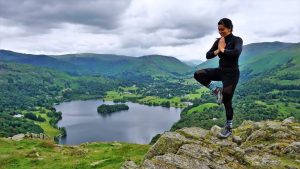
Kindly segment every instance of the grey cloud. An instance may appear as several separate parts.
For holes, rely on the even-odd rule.
[[[161,30],[162,29],[166,29],[181,30],[175,36],[180,39],[191,39],[200,38],[215,31],[216,27],[216,23],[213,23],[209,21],[211,19],[205,19],[205,17],[196,17],[190,18],[190,16],[180,17],[176,17],[176,15],[171,19],[162,19],[160,22],[154,23],[151,25],[149,25],[144,29],[146,33],[149,33]]]
[[[107,30],[108,29],[116,29],[119,25],[119,18],[122,14],[127,8],[130,4],[130,0],[119,0],[115,1],[107,0],[95,0],[91,1],[79,0],[74,1],[72,0],[13,0],[15,1],[0,0],[0,17],[7,19],[17,24],[21,24],[25,27],[32,29],[40,29],[59,28],[65,23],[77,24],[91,26],[101,29]]]
[[[113,53],[117,52],[138,56],[144,54],[158,53],[168,55],[184,56],[192,58],[198,55],[204,55],[218,35],[217,24],[218,20],[224,17],[232,19],[234,26],[234,32],[243,37],[245,44],[260,41],[278,40],[295,42],[299,40],[299,23],[298,12],[299,0],[284,1],[279,0],[269,1],[262,1],[216,0],[212,1],[208,0],[164,0],[160,1],[148,0],[29,0],[0,0],[0,48],[19,51],[25,51],[31,53],[41,52],[48,53],[86,52]]]
[[[265,30],[261,30],[254,32],[260,36],[271,37],[277,37],[284,36],[293,32],[294,30],[289,27],[288,28],[276,30],[275,31]]]

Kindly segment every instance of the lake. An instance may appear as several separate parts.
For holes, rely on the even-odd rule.
[[[97,112],[97,107],[102,104],[116,104],[111,101],[93,100],[88,100],[86,101],[77,101],[65,102],[55,106],[56,110],[62,112],[62,120],[58,121],[57,127],[65,127],[67,132],[67,137],[59,139],[59,143],[62,144],[72,145],[87,142],[96,142],[94,141],[108,142],[115,141],[144,144],[148,144],[155,135],[161,133],[170,129],[172,125],[180,119],[181,108],[169,108],[158,106],[150,106],[129,102],[124,103],[129,106],[129,110],[116,112],[106,116],[103,116]]]

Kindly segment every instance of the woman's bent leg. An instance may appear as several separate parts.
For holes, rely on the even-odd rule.
[[[210,86],[211,82],[214,81],[221,81],[221,76],[220,72],[221,73],[219,68],[206,68],[208,69],[203,69],[197,70],[194,74],[194,78],[200,83],[205,86],[209,88],[213,86]]]

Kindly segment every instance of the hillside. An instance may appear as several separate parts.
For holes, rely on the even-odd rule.
[[[300,167],[300,123],[295,121],[293,117],[281,121],[265,121],[259,122],[245,121],[237,128],[233,130],[234,135],[226,139],[221,139],[217,138],[217,134],[220,129],[218,126],[214,126],[209,130],[195,127],[185,128],[171,132],[164,132],[156,142],[149,150],[145,156],[141,166],[137,165],[132,161],[126,161],[123,165],[123,169],[150,169],[154,168],[161,169],[190,169],[194,168],[201,169],[246,169],[251,168],[255,169],[266,168],[291,168],[295,169]]]
[[[192,68],[179,60],[173,57],[160,55],[150,55],[138,57],[133,57],[120,55],[106,54],[80,53],[82,54],[53,55],[39,55],[25,54],[4,50],[0,50],[0,60],[29,64],[36,66],[41,66],[63,71],[73,74],[78,75],[99,75],[112,76],[120,78],[131,78],[153,76],[153,77],[160,76],[172,76],[181,75],[185,73]]]
[[[46,55],[39,55],[27,54],[19,53],[11,51],[5,50],[0,50],[0,61],[8,61],[17,63],[28,64],[35,66],[39,66],[43,67],[54,68],[57,70],[65,71],[68,72],[71,70],[75,70],[77,71],[75,66],[71,64],[54,58]]]
[[[120,142],[99,142],[87,143],[75,146],[58,145],[51,140],[45,140],[29,138],[26,138],[19,141],[15,141],[5,138],[0,138],[0,168],[11,169],[30,169],[34,168],[43,169],[71,169],[76,168],[81,169],[92,168],[115,169],[120,168],[123,162],[129,159],[139,163],[142,161],[144,155],[150,147],[149,145],[124,143]]]
[[[138,57],[132,57],[119,55],[97,54],[78,54],[72,55],[70,54],[68,55],[53,56],[56,58],[77,66],[85,70],[87,74],[100,74],[108,76],[115,76],[123,78],[134,76],[168,76],[179,75],[185,73],[191,68],[179,60],[173,57],[160,55],[150,55]]]
[[[11,136],[18,133],[26,132],[26,131],[39,133],[42,132],[49,133],[57,133],[53,127],[55,127],[56,123],[59,119],[59,115],[53,107],[53,104],[68,100],[102,98],[107,91],[117,87],[122,83],[116,80],[105,78],[100,76],[96,77],[80,76],[72,76],[66,73],[42,67],[38,67],[25,64],[13,63],[0,61],[0,137],[5,136]],[[25,114],[32,113],[45,119],[45,121],[35,121],[24,118],[15,118],[12,116],[19,114],[27,115]]]

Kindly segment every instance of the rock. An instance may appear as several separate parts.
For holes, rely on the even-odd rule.
[[[238,136],[232,136],[232,141],[237,144],[240,145],[242,144],[242,139]]]
[[[215,125],[211,128],[210,132],[213,136],[217,137],[222,128],[216,125]]]
[[[259,140],[266,140],[264,138],[266,137],[267,133],[267,132],[261,129],[258,130],[253,132],[246,140],[246,141],[250,141],[254,140],[258,141]]]
[[[222,148],[225,147],[235,147],[238,145],[236,143],[226,140],[228,139],[223,139],[218,141],[217,140],[216,144],[221,146]]]
[[[244,120],[240,126],[244,126],[253,125],[254,122],[250,120]]]
[[[234,135],[229,139],[218,139],[217,136],[221,129],[220,127],[216,125],[211,128],[210,131],[196,127],[184,128],[177,130],[174,132],[165,132],[148,151],[141,166],[138,166],[139,169],[186,169],[209,168],[216,169],[231,168],[235,169],[242,168],[296,168],[300,166],[300,125],[298,122],[294,123],[286,123],[278,121],[264,121],[258,122],[244,121],[242,125],[234,129]],[[296,162],[288,162],[290,160]]]
[[[265,123],[263,122],[254,122],[253,124],[253,128],[256,130],[260,129],[265,127]]]
[[[299,155],[300,153],[300,142],[294,142],[292,143],[283,150],[284,153],[286,154]]]
[[[255,168],[274,168],[276,166],[280,165],[280,161],[276,160],[276,158],[275,157],[268,154],[261,154],[263,155],[256,154],[249,155],[247,155],[245,156],[245,160]]]
[[[111,145],[116,146],[122,146],[122,144],[118,142],[115,141],[111,143]]]
[[[288,131],[288,128],[286,126],[282,125],[282,123],[275,121],[268,121],[267,120],[265,129],[268,130],[273,133],[280,131]]]
[[[7,141],[12,140],[12,137],[2,138],[0,136],[0,141],[1,139]]]
[[[281,163],[279,161],[275,159],[276,158],[271,156],[271,155],[264,155],[266,156],[262,156],[261,161],[263,165],[269,166],[269,165],[273,166],[277,166]]]
[[[32,138],[39,138],[39,134],[33,133],[31,133]]]
[[[277,139],[291,139],[293,136],[293,134],[287,131],[279,131],[275,133],[270,136]]]
[[[207,159],[207,161],[211,160],[212,158],[210,154],[213,150],[206,147],[200,146],[202,145],[192,144],[185,144],[181,146],[177,153],[177,155],[182,155],[189,156],[193,158],[202,159]]]
[[[247,128],[244,130],[246,130],[241,136],[242,142],[245,142],[250,135],[254,132],[254,130],[251,126],[251,128]]]
[[[39,136],[40,139],[44,139],[44,134],[42,133],[40,133]]]
[[[103,160],[96,161],[90,164],[90,166],[96,166],[110,159],[105,159]],[[129,167],[128,169],[130,169]],[[126,169],[127,169],[127,168],[126,167]]]
[[[12,138],[12,140],[17,141],[23,140],[25,136],[24,134],[16,134],[18,135],[14,135]]]
[[[33,149],[33,150],[27,153],[26,156],[27,157],[33,158],[38,157],[40,157],[39,153],[35,150],[37,149]]]
[[[283,122],[285,124],[293,123],[297,121],[295,119],[292,115],[291,117],[284,119]]]
[[[31,138],[31,133],[27,132],[26,131],[25,137],[27,138]]]
[[[174,132],[165,132],[149,150],[145,156],[145,159],[150,159],[155,156],[158,155],[162,155],[166,153],[176,153],[180,146],[187,142],[187,139],[183,136],[178,133]]]
[[[158,168],[160,167],[156,166],[155,165],[151,160],[147,159],[146,158],[141,167],[143,169],[160,169]]]
[[[124,162],[120,169],[137,169],[138,167],[134,161],[128,160]]]
[[[205,138],[208,133],[208,131],[204,129],[197,127],[192,127],[188,128],[187,127],[183,128],[175,131],[183,135],[188,138],[203,139]]]
[[[244,157],[245,157],[245,151],[239,147],[234,147],[233,151],[234,149],[233,157],[234,155],[236,159],[242,164],[247,164],[247,163]]]
[[[169,153],[161,156],[157,156],[151,161],[154,161],[154,164],[164,166],[166,166],[166,168],[171,168],[178,169],[176,168],[185,169],[210,169],[208,165],[208,164],[205,163],[201,161],[199,161],[193,158],[187,158],[187,157]]]
[[[285,147],[286,147],[286,144],[282,143],[274,143],[265,147],[267,148],[265,149],[269,150],[269,152],[275,155],[280,155]]]

